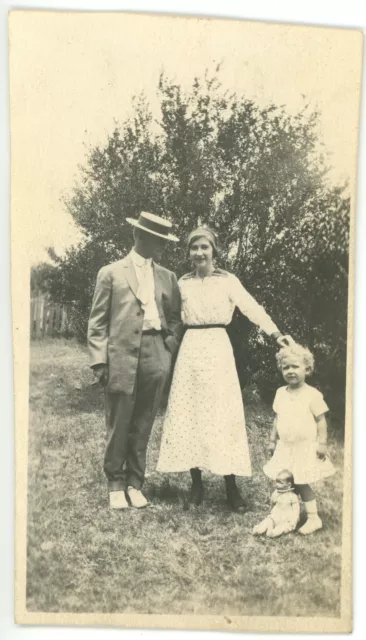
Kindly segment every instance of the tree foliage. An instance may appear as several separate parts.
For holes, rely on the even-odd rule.
[[[295,116],[273,104],[261,108],[247,97],[226,94],[218,81],[218,68],[215,77],[196,78],[189,92],[162,75],[158,86],[161,114],[155,121],[144,98],[134,100],[134,117],[113,129],[105,145],[89,149],[77,183],[64,203],[85,237],[81,244],[68,250],[63,258],[53,255],[56,266],[51,291],[60,300],[74,302],[76,331],[80,339],[84,338],[96,273],[101,266],[125,255],[131,246],[131,228],[125,217],[137,217],[141,210],[152,211],[170,218],[184,245],[168,244],[164,264],[180,275],[190,268],[184,246],[186,235],[199,222],[209,224],[217,231],[220,241],[220,265],[235,272],[247,288],[266,308],[279,327],[313,350],[317,361],[316,381],[339,398],[344,398],[346,349],[349,218],[350,204],[343,187],[330,185],[319,135],[319,114],[305,105]],[[242,381],[255,378],[262,389],[271,390],[279,383],[274,364],[273,347],[236,314],[230,331]]]
[[[55,286],[56,279],[58,275],[58,272],[55,266],[51,264],[45,262],[41,262],[31,268],[30,280],[30,284],[31,294],[33,298],[41,294],[49,293],[51,289]]]

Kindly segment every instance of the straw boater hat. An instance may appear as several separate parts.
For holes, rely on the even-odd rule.
[[[126,218],[127,222],[140,229],[146,232],[150,233],[154,235],[171,241],[177,242],[180,240],[170,232],[172,228],[172,224],[167,220],[161,217],[151,213],[147,212],[141,212],[138,220],[130,218]]]

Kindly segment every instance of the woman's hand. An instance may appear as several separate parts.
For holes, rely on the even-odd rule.
[[[291,336],[289,335],[282,335],[282,334],[276,338],[277,342],[277,343],[280,347],[284,347],[289,346],[295,344],[295,342]]]

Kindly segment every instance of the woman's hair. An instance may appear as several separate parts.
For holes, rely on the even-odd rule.
[[[277,365],[279,370],[281,370],[282,364],[283,359],[290,356],[295,356],[303,360],[304,364],[308,369],[309,374],[314,371],[314,359],[313,355],[308,348],[306,348],[296,343],[285,347],[282,347],[276,355]]]
[[[217,236],[215,232],[211,228],[206,225],[202,225],[193,230],[189,235],[187,243],[188,249],[188,254],[192,243],[199,238],[203,237],[207,239],[210,243],[212,247],[213,251],[213,257],[217,257],[218,253],[217,242]]]

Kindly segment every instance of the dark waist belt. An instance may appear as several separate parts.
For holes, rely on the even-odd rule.
[[[203,325],[185,325],[184,328],[185,330],[190,329],[203,329],[218,328],[222,328],[226,329],[228,325],[222,324],[205,324]]]
[[[154,329],[150,329],[148,330],[143,330],[142,335],[156,335],[161,334],[161,330]]]

